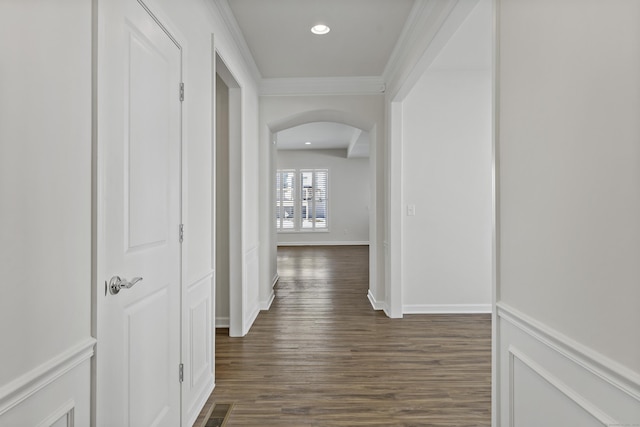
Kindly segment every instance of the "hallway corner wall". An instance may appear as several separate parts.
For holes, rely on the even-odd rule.
[[[491,242],[492,227],[491,154],[491,113],[492,109],[491,88],[491,0],[481,0],[461,24],[403,100],[402,105],[401,169],[402,261],[402,313],[456,313],[491,312],[492,255]]]
[[[346,150],[278,150],[278,169],[328,169],[329,176],[328,217],[328,231],[316,232],[304,232],[278,233],[278,244],[283,246],[292,245],[369,245],[369,211],[371,204],[369,158],[347,158]]]
[[[215,354],[214,345],[216,310],[215,291],[216,264],[215,225],[215,194],[215,103],[216,53],[221,58],[238,83],[238,113],[236,117],[242,156],[242,189],[257,187],[258,174],[252,172],[253,164],[257,164],[257,144],[255,135],[257,118],[257,99],[256,78],[241,53],[216,3],[191,0],[177,2],[170,0],[148,0],[149,7],[170,21],[174,31],[178,32],[184,41],[183,52],[183,79],[185,83],[183,161],[183,221],[185,225],[185,239],[183,245],[184,272],[183,336],[190,338],[183,340],[183,360],[187,387],[183,389],[183,423],[188,426],[194,422],[215,384]],[[243,210],[239,218],[243,238],[239,245],[243,255],[239,262],[245,272],[246,252],[258,245],[257,224],[247,210],[254,209],[253,195],[246,191],[240,194]],[[257,293],[257,282],[251,274],[242,274],[238,283],[249,296]],[[254,302],[248,296],[247,303]]]
[[[271,146],[272,160],[270,165],[266,159],[262,160],[260,174],[263,188],[267,182],[271,191],[275,192],[275,150],[271,140],[270,124],[304,113],[323,110],[341,111],[373,124],[372,143],[375,148],[370,151],[370,181],[375,184],[377,194],[370,194],[370,200],[375,210],[373,214],[376,230],[369,229],[370,253],[370,264],[375,270],[375,280],[371,280],[372,287],[369,296],[373,301],[382,302],[384,298],[384,248],[383,244],[384,228],[384,184],[385,174],[384,163],[385,137],[384,94],[371,94],[369,95],[314,95],[284,96],[272,95],[260,97],[260,139],[261,149],[266,151],[266,147]],[[276,245],[275,224],[269,217],[262,223],[264,228],[271,231],[271,238],[275,240],[261,253],[262,257],[268,256],[271,261],[271,268],[276,268]],[[261,295],[268,295],[277,273],[269,278],[267,273],[261,276],[261,286],[265,287]],[[262,211],[274,213],[275,197],[272,193],[272,198],[263,200]]]

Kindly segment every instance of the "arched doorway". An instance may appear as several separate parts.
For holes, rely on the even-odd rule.
[[[368,235],[369,249],[369,288],[368,297],[375,309],[382,309],[376,303],[376,288],[380,275],[378,265],[379,248],[381,240],[379,209],[378,205],[383,199],[377,194],[382,190],[378,176],[379,172],[378,167],[378,125],[375,120],[364,118],[351,112],[334,109],[317,109],[293,114],[267,123],[269,134],[269,163],[268,174],[270,182],[269,206],[276,206],[275,189],[276,164],[275,160],[276,150],[276,142],[278,133],[301,126],[316,123],[329,123],[345,125],[367,136],[370,161],[369,174],[369,182],[370,206],[368,214],[369,231]],[[276,262],[277,241],[275,221],[270,218],[268,226],[270,236],[268,249],[270,253],[268,261],[272,269],[276,269]],[[363,147],[357,147],[357,138],[354,138],[356,142],[350,148],[354,153]]]

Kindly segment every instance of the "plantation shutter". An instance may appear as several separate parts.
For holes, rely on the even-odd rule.
[[[295,227],[295,171],[291,170],[278,170],[276,177],[276,228],[279,230],[293,230]]]
[[[320,169],[316,170],[302,170],[300,173],[300,219],[301,229],[306,230],[316,230],[327,229],[328,225],[327,219],[328,173],[327,169]]]
[[[327,204],[328,182],[328,170],[316,170],[314,173],[314,190],[315,212],[314,216],[315,220],[315,229],[326,229],[328,226],[327,220],[328,208]]]
[[[302,170],[297,174],[297,170],[277,170],[276,179],[276,226],[277,230],[303,231],[328,230],[328,169],[312,169],[310,170]],[[296,175],[299,179],[296,183]]]

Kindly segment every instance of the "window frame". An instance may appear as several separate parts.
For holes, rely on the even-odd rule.
[[[318,233],[329,232],[329,206],[330,190],[329,192],[330,176],[329,168],[284,168],[276,170],[276,233]],[[293,186],[294,190],[293,213],[294,219],[292,228],[282,228],[284,221],[281,211],[283,207],[281,197],[281,192],[283,183],[282,174],[294,172]],[[313,192],[311,199],[311,207],[305,206],[307,212],[312,211],[312,216],[311,221],[312,227],[303,228],[303,196],[304,184],[303,173],[312,173],[312,183],[311,187]],[[326,173],[323,201],[324,207],[324,226],[320,228],[317,225],[316,216],[318,212],[316,207],[317,197],[316,189],[317,173]]]

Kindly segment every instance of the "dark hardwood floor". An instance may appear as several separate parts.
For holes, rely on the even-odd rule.
[[[278,249],[278,268],[280,279],[276,287],[276,298],[269,312],[262,312],[245,338],[228,338],[228,330],[219,330],[216,337],[216,388],[205,411],[212,402],[235,403],[226,427],[273,426],[299,427],[316,426],[490,426],[491,315],[408,315],[401,319],[389,319],[381,312],[372,309],[366,297],[368,286],[368,248],[364,246],[337,246],[333,247],[283,247]]]

